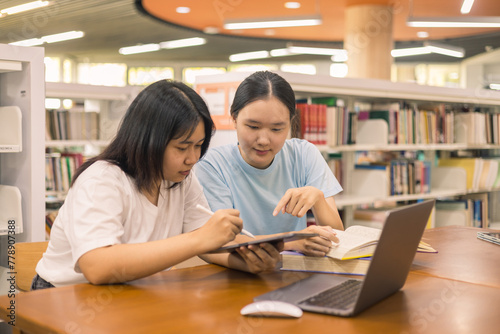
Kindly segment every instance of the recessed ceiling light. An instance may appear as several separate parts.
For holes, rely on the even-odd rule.
[[[461,9],[461,13],[464,14],[468,14],[470,11],[474,2],[474,0],[464,0]]]
[[[210,26],[209,27],[205,27],[203,30],[204,33],[209,34],[217,34],[221,31],[220,30],[218,27],[214,27]]]
[[[301,7],[301,4],[298,2],[287,2],[284,4],[285,8],[292,9],[297,9]]]
[[[177,13],[185,14],[190,12],[192,10],[188,7],[177,7],[176,10]]]
[[[425,38],[429,37],[429,33],[425,31],[421,31],[417,32],[417,37],[421,38]]]

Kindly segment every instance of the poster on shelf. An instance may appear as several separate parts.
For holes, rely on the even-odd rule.
[[[230,82],[228,83],[221,83],[199,84],[196,85],[196,91],[204,100],[206,102],[217,130],[234,130],[233,122],[229,112],[237,88],[240,82]]]

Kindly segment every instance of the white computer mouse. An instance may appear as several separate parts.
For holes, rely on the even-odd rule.
[[[300,308],[295,305],[286,302],[278,301],[264,300],[266,301],[257,301],[247,305],[240,310],[241,315],[250,316],[275,317],[281,317],[298,318],[302,316],[303,312]]]

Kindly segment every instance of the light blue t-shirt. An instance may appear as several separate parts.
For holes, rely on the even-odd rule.
[[[314,145],[305,140],[291,139],[286,141],[282,149],[278,153],[269,167],[265,169],[254,168],[244,161],[236,144],[222,146],[209,149],[207,153],[196,165],[195,172],[204,189],[205,195],[212,210],[235,208],[240,211],[240,216],[243,220],[244,228],[254,234],[260,235],[302,230],[307,227],[306,216],[300,218],[287,214],[278,214],[275,218],[272,214],[279,201],[288,189],[310,186],[320,189],[324,194],[325,198],[330,197],[340,192],[342,188],[319,151]]]

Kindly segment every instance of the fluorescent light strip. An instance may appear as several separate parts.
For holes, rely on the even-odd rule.
[[[464,58],[464,52],[463,48],[456,47],[452,46],[448,46],[432,42],[428,42],[422,47],[409,48],[399,49],[395,49],[391,51],[391,55],[396,58],[397,57],[411,56],[435,53],[441,54],[454,57],[460,58]]]
[[[309,26],[320,25],[322,21],[320,16],[311,16],[305,17],[272,18],[266,19],[260,19],[238,20],[226,20],[224,24],[224,29],[230,30],[247,29],[272,28],[288,27],[305,26]]]
[[[10,45],[25,46],[34,46],[41,45],[45,42],[42,39],[38,38],[35,38],[31,39],[25,40],[9,43]]]
[[[0,10],[0,14],[10,15],[20,13],[26,11],[43,7],[50,5],[49,1],[35,1],[33,2],[27,3],[20,5],[15,6]]]
[[[245,61],[243,60],[259,59],[268,58],[269,56],[269,52],[267,51],[253,51],[255,52],[250,52],[235,54],[229,56],[229,60],[232,62]]]
[[[346,54],[346,50],[340,49],[321,48],[317,47],[313,47],[293,46],[289,46],[288,49],[291,53],[300,54],[326,55],[330,56],[337,55]]]
[[[461,9],[461,13],[464,14],[468,14],[470,11],[474,2],[474,0],[464,0]]]
[[[82,38],[85,34],[81,31],[70,31],[68,32],[61,33],[50,35],[48,35],[41,38],[44,42],[48,43],[52,43],[69,40],[73,39]]]
[[[36,38],[25,40],[9,43],[10,45],[27,46],[34,46],[41,45],[45,43],[52,43],[64,41],[74,39],[80,38],[84,36],[84,32],[80,31],[71,31],[67,32],[50,35],[44,36],[40,38]]]
[[[119,53],[123,55],[127,55],[140,53],[156,51],[160,50],[160,46],[159,44],[151,43],[152,44],[136,45],[138,46],[123,47],[119,49]]]
[[[395,49],[391,51],[391,55],[396,58],[397,57],[411,56],[418,55],[426,54],[430,54],[432,52],[426,47],[414,47],[416,48],[411,48]]]
[[[459,58],[463,58],[465,53],[465,49],[463,48],[431,41],[427,41],[423,43],[425,47],[428,47],[431,52],[450,56]]]
[[[489,85],[489,88],[495,90],[500,90],[500,84],[498,83],[493,83]]]
[[[464,53],[462,52],[434,46],[426,46],[432,53],[436,53],[445,55],[459,58],[463,58],[464,57]]]
[[[296,55],[295,53],[291,53],[287,48],[282,48],[284,49],[274,49],[270,51],[270,55],[273,57],[280,57],[285,56]]]
[[[407,25],[411,27],[446,27],[457,28],[461,27],[472,28],[496,28],[500,27],[500,16],[480,17],[471,17],[467,16],[465,17],[412,17],[407,20]]]
[[[162,42],[159,44],[161,49],[169,49],[187,47],[201,45],[206,44],[206,39],[198,37],[193,37],[195,38],[191,38],[176,40]]]

